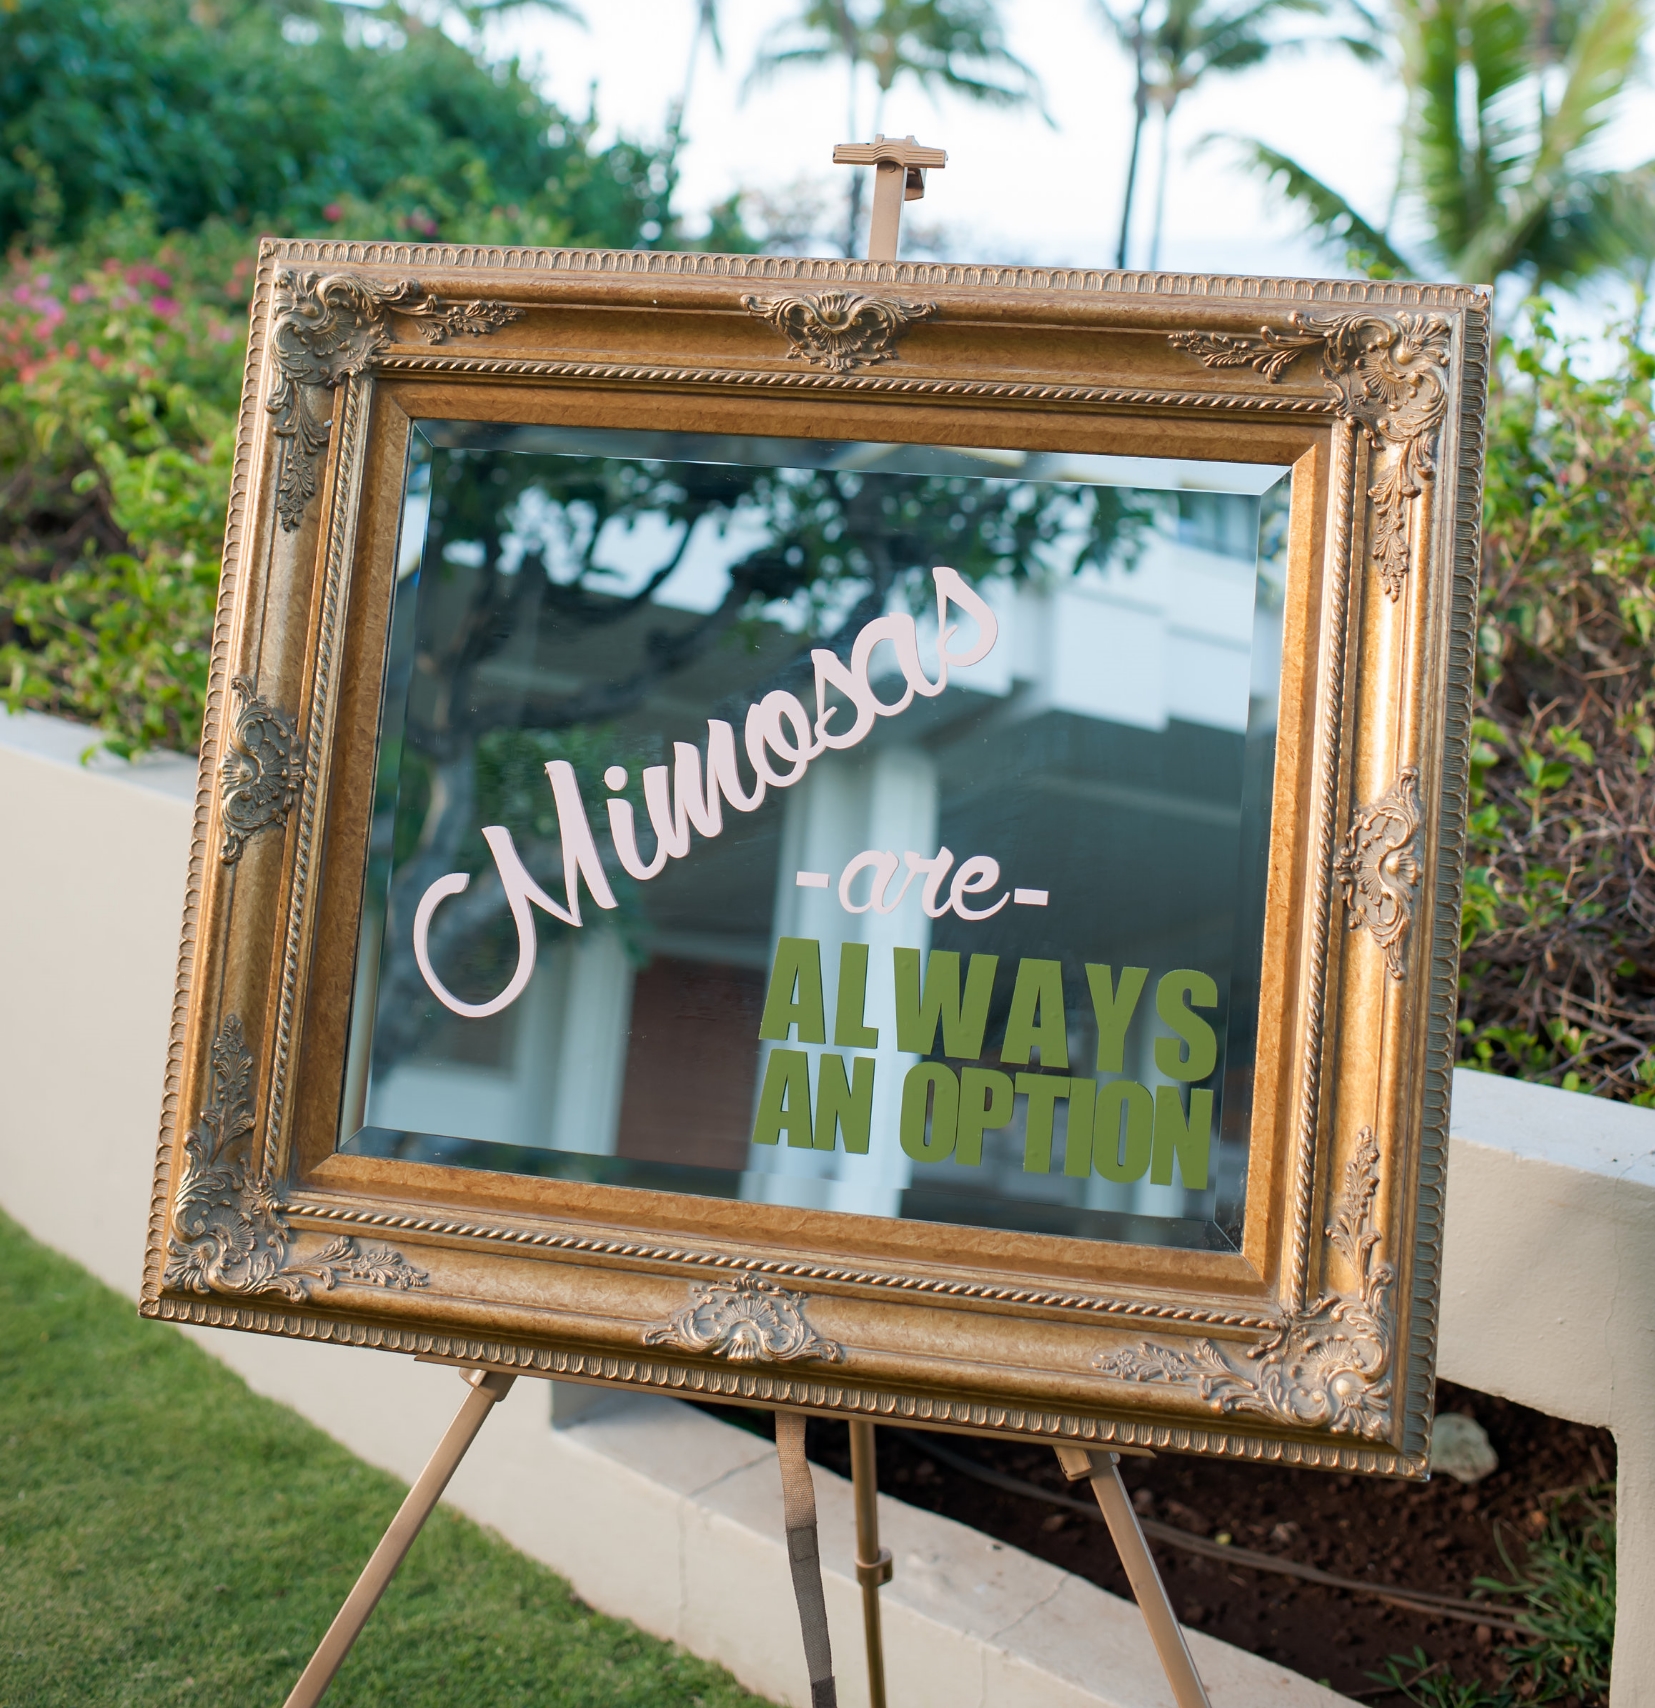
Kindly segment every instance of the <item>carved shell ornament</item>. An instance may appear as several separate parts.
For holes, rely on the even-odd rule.
[[[429,1277],[389,1246],[361,1246],[351,1237],[336,1238],[302,1262],[294,1254],[295,1237],[283,1216],[270,1177],[253,1166],[251,1154],[255,1120],[251,1086],[254,1063],[240,1018],[232,1012],[224,1021],[211,1053],[212,1091],[198,1122],[183,1138],[184,1164],[174,1202],[164,1286],[192,1293],[249,1296],[274,1294],[298,1303],[308,1298],[313,1284],[329,1291],[340,1282],[405,1289],[424,1286]]]
[[[709,1282],[694,1291],[689,1301],[666,1321],[645,1331],[644,1344],[724,1357],[735,1363],[788,1363],[805,1360],[843,1362],[844,1348],[820,1336],[804,1317],[805,1298],[749,1274],[739,1274],[734,1281]]]
[[[298,791],[301,767],[294,754],[296,731],[294,719],[257,694],[252,680],[237,675],[231,685],[243,702],[228,743],[220,771],[221,814],[224,836],[220,859],[228,865],[238,860],[248,837],[285,817]]]
[[[788,359],[800,359],[837,373],[895,358],[899,337],[912,324],[937,315],[937,302],[907,302],[844,291],[830,291],[812,295],[785,295],[768,299],[746,294],[741,300],[748,311],[778,329],[789,342]]]
[[[523,309],[495,302],[443,302],[414,280],[385,283],[350,273],[324,274],[283,269],[275,276],[271,349],[276,371],[266,406],[277,418],[274,430],[278,444],[276,510],[285,531],[296,530],[318,485],[318,463],[331,431],[331,417],[307,397],[306,388],[334,388],[367,370],[380,352],[395,342],[396,320],[412,322],[422,343],[438,344],[455,335],[486,334],[523,316]]]
[[[1384,953],[1387,970],[1395,980],[1404,976],[1403,946],[1414,912],[1422,872],[1417,767],[1406,767],[1384,797],[1357,811],[1332,871],[1344,894],[1350,930],[1365,926]]]
[[[1450,360],[1451,328],[1447,318],[1433,314],[1355,312],[1348,314],[1292,314],[1290,333],[1264,327],[1256,338],[1192,332],[1172,333],[1170,342],[1213,368],[1249,366],[1276,384],[1301,352],[1320,349],[1323,377],[1342,417],[1358,425],[1373,446],[1394,446],[1394,454],[1367,494],[1375,506],[1372,553],[1385,594],[1394,601],[1400,596],[1409,569],[1411,503],[1434,476],[1436,439],[1450,401],[1445,372]]]
[[[1278,1425],[1319,1428],[1378,1441],[1387,1435],[1391,1410],[1394,1327],[1388,1301],[1396,1273],[1389,1263],[1374,1261],[1382,1237],[1372,1218],[1379,1183],[1378,1146],[1371,1128],[1363,1128],[1348,1167],[1334,1222],[1325,1232],[1358,1277],[1356,1295],[1327,1294],[1308,1310],[1292,1314],[1269,1340],[1247,1352],[1256,1369],[1241,1369],[1209,1339],[1174,1345],[1148,1343],[1094,1356],[1093,1369],[1116,1380],[1189,1387],[1219,1413],[1259,1415]]]

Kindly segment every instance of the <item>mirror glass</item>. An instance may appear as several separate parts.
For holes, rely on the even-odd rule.
[[[416,429],[407,478],[340,1139],[343,1152],[1024,1233],[1230,1251],[1239,1241],[1245,1188],[1280,661],[1288,476],[1284,468],[1006,450],[425,422]]]

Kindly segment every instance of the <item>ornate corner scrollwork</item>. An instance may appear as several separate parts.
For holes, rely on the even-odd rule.
[[[1259,1415],[1279,1425],[1314,1427],[1379,1441],[1389,1432],[1395,1329],[1388,1305],[1395,1269],[1374,1259],[1382,1237],[1372,1218],[1379,1183],[1378,1146],[1371,1128],[1363,1128],[1348,1167],[1333,1225],[1325,1231],[1358,1277],[1357,1294],[1326,1294],[1310,1309],[1292,1314],[1269,1340],[1246,1353],[1258,1365],[1255,1373],[1240,1369],[1209,1339],[1186,1347],[1149,1343],[1094,1356],[1093,1369],[1117,1380],[1191,1387],[1219,1413]]]
[[[1419,842],[1421,825],[1417,767],[1405,767],[1385,796],[1356,812],[1332,871],[1344,894],[1350,930],[1365,926],[1384,953],[1387,970],[1395,980],[1404,977],[1404,941],[1414,913],[1422,871]]]
[[[789,342],[788,356],[841,373],[895,358],[899,337],[911,324],[936,316],[939,306],[936,302],[908,302],[845,291],[830,291],[812,295],[787,295],[771,298],[743,295],[742,304],[751,313],[775,327]]]
[[[220,769],[221,817],[224,837],[219,858],[228,865],[238,860],[248,839],[260,830],[284,818],[296,798],[302,767],[295,755],[296,721],[257,693],[253,681],[244,675],[232,679],[232,688],[242,701]]]
[[[1434,475],[1436,438],[1450,401],[1445,376],[1451,341],[1450,322],[1442,315],[1401,313],[1390,316],[1359,312],[1339,315],[1293,313],[1291,333],[1263,327],[1258,338],[1194,332],[1170,334],[1172,345],[1197,357],[1209,368],[1249,366],[1276,384],[1302,351],[1320,349],[1324,380],[1337,403],[1340,416],[1359,425],[1371,444],[1396,446],[1396,455],[1367,493],[1376,508],[1372,551],[1386,595],[1399,599],[1410,566],[1410,504]]]
[[[804,1317],[805,1298],[749,1274],[740,1274],[732,1281],[707,1282],[692,1292],[691,1299],[665,1322],[648,1328],[643,1337],[646,1345],[668,1346],[687,1352],[720,1356],[736,1363],[788,1363],[811,1359],[833,1364],[845,1360],[844,1348],[818,1334]]]
[[[183,1137],[184,1164],[173,1206],[173,1232],[169,1237],[164,1286],[181,1291],[246,1297],[274,1293],[296,1303],[308,1299],[313,1283],[328,1291],[341,1281],[403,1289],[425,1286],[428,1276],[392,1248],[382,1245],[360,1246],[351,1236],[334,1239],[304,1261],[293,1255],[294,1235],[283,1216],[270,1176],[253,1168],[250,1153],[255,1121],[251,1084],[254,1063],[239,1015],[229,1014],[224,1021],[211,1052],[212,1090],[197,1124]]]
[[[318,463],[331,429],[330,415],[319,412],[307,396],[306,387],[333,389],[371,366],[378,353],[392,344],[396,317],[415,322],[421,342],[435,345],[457,335],[488,333],[523,316],[523,309],[494,301],[444,302],[410,279],[388,284],[350,273],[325,274],[282,269],[273,281],[275,314],[270,345],[277,372],[266,406],[278,418],[274,430],[278,443],[276,509],[284,531],[296,530],[317,487]]]

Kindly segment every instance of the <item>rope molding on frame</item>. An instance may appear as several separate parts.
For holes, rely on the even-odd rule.
[[[273,1174],[277,1172],[292,1039],[293,1013],[309,907],[316,820],[325,769],[325,739],[331,732],[334,699],[335,636],[344,613],[348,569],[355,538],[353,491],[360,481],[365,445],[366,396],[372,379],[353,373],[344,380],[345,394],[322,577],[322,595],[315,667],[306,726],[306,752],[299,780],[298,822],[285,932],[283,937],[268,1106],[258,1149],[259,1167]]]
[[[795,390],[838,390],[919,396],[967,397],[985,400],[1259,412],[1271,414],[1325,416],[1336,414],[1335,404],[1324,396],[1255,392],[1198,392],[1144,388],[1090,387],[1071,384],[908,377],[871,373],[842,373],[829,370],[737,367],[689,367],[504,356],[441,355],[391,351],[377,360],[375,369],[387,373],[426,373],[659,384],[664,383]]]
[[[797,1260],[749,1258],[685,1247],[669,1247],[495,1223],[455,1221],[437,1217],[362,1210],[293,1198],[281,1204],[283,1214],[320,1221],[553,1250],[798,1279],[1056,1309],[1066,1309],[1168,1322],[1183,1322],[1272,1333],[1279,1330],[1282,1318],[1271,1313],[1204,1311],[1196,1307],[1078,1293],[1062,1293],[890,1272],[819,1265]]]

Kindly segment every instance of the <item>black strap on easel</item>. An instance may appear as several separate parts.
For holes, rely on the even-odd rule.
[[[813,1708],[836,1708],[836,1693],[821,1571],[814,1486],[805,1453],[805,1418],[798,1413],[776,1412],[776,1438],[784,1506],[784,1516],[789,1560],[799,1615]]]

